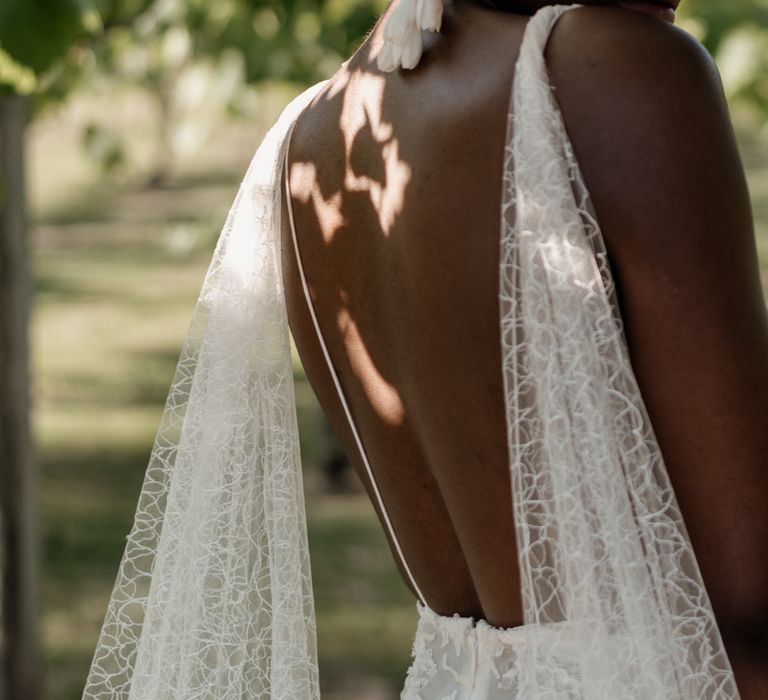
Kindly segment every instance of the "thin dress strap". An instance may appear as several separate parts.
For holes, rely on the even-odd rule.
[[[307,304],[320,345],[335,386],[360,455],[367,471],[383,517],[402,565],[421,603],[428,607],[423,595],[406,561],[379,489],[365,449],[362,442],[323,336],[311,298],[305,274],[297,239],[289,187],[289,179],[288,158],[293,127],[288,134],[285,150],[284,176],[286,204],[295,254],[304,293]]]

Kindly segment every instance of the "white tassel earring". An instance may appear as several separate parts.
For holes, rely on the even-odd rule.
[[[412,69],[418,64],[422,54],[421,30],[440,31],[443,11],[443,0],[397,0],[397,4],[392,10],[383,24],[383,44],[377,57],[377,64],[380,70],[387,72],[395,71],[401,64],[404,69]]]

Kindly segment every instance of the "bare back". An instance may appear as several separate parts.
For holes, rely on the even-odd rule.
[[[477,616],[508,626],[520,624],[519,594],[507,459],[498,316],[498,240],[504,141],[515,55],[528,17],[470,10],[467,22],[445,26],[440,39],[478,44],[481,37],[493,45],[475,63],[446,61],[432,66],[427,54],[419,71],[382,76],[368,60],[363,46],[302,118],[292,139],[290,160],[295,166],[290,185],[302,257],[322,329],[406,558],[430,606],[437,611]],[[305,368],[322,405],[369,491],[370,487],[325,368],[294,272],[287,283],[291,325]],[[480,69],[493,55],[508,55],[490,71]],[[322,192],[323,204],[302,194],[311,187]],[[314,164],[312,169],[295,168],[302,161]],[[458,101],[455,86],[465,86]],[[294,271],[293,255],[285,269]]]
[[[334,77],[297,123],[289,155],[291,200],[302,258],[318,319],[406,560],[429,606],[443,614],[469,615],[506,627],[522,623],[500,367],[498,289],[499,213],[507,115],[515,62],[528,16],[489,11],[466,3],[458,3],[416,71],[381,74],[369,52],[377,43],[376,30]],[[291,327],[304,367],[324,410],[371,496],[373,491],[324,360],[303,295],[285,216],[283,216],[286,293]],[[620,281],[633,240],[606,237]],[[584,170],[601,214],[600,182],[589,181],[589,164]],[[664,446],[664,410],[651,413]],[[644,340],[639,322],[628,324],[639,342]],[[634,303],[631,289],[625,289],[627,306]],[[652,372],[638,356],[639,372]],[[684,474],[675,486],[687,485]]]

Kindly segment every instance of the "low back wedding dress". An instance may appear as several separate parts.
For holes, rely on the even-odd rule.
[[[543,53],[551,29],[562,14],[580,5],[543,6],[527,23],[512,85],[503,176],[499,270],[500,329],[510,475],[525,624],[499,629],[480,619],[440,615],[428,606],[404,559],[317,322],[301,264],[292,212],[288,209],[301,279],[321,346],[400,558],[417,594],[418,625],[402,697],[406,700],[733,700],[739,696],[708,596],[631,366],[609,262],[599,226],[548,78]],[[255,154],[224,226],[198,300],[157,435],[138,506],[85,689],[84,698],[145,700],[240,699],[308,700],[319,698],[315,626],[289,336],[281,267],[281,172],[295,121],[326,81],[307,89],[286,108]],[[413,67],[421,52],[407,23],[390,27],[385,69]],[[421,7],[423,28],[439,29],[441,3],[401,0],[402,7]]]

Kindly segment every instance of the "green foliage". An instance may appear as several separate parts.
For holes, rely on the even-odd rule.
[[[681,12],[717,62],[729,100],[746,103],[755,109],[761,122],[768,114],[768,0],[684,0]]]
[[[333,67],[352,53],[386,4],[386,0],[160,0],[5,0],[0,6],[0,85],[19,91],[29,91],[30,71],[38,79],[53,67],[54,71],[42,88],[56,96],[72,88],[92,57],[100,70],[121,76],[120,54],[135,48],[155,55],[146,60],[147,74],[140,77],[162,86],[165,67],[160,56],[167,48],[167,34],[178,48],[180,35],[187,40],[187,52],[197,60],[214,60],[234,50],[243,62],[243,79],[248,83],[277,78],[306,84],[327,76]],[[768,69],[768,0],[685,0],[680,14],[695,23],[702,41],[715,57],[739,55],[748,78],[740,77],[738,95],[768,108],[764,77]],[[80,51],[69,50],[77,43]]]
[[[0,6],[0,46],[3,52],[0,59],[6,70],[0,69],[0,83],[5,91],[29,92],[29,75],[38,76],[47,70],[64,55],[74,41],[96,27],[99,19],[88,0],[8,0]],[[12,61],[15,70],[9,70]]]
[[[157,171],[160,179],[174,159],[174,141],[184,109],[190,110],[190,95],[207,92],[205,105],[240,113],[246,86],[274,80],[306,85],[331,75],[345,58],[354,52],[388,0],[3,0],[0,6],[0,90],[34,94],[34,107],[65,97],[84,82],[112,91],[126,85],[138,86],[151,94],[157,103],[158,125]],[[763,121],[768,113],[768,0],[684,0],[680,14],[685,26],[699,36],[718,62],[729,99],[749,105]],[[119,136],[101,126],[98,139],[85,138],[99,161],[114,166],[121,164]]]
[[[14,60],[13,57],[0,46],[0,95],[10,92],[25,95],[31,93],[35,88],[37,84],[36,76],[33,70],[26,66]]]
[[[749,26],[768,27],[768,0],[729,0],[725,3],[720,0],[684,0],[682,7],[685,16],[695,18],[702,23],[704,31],[703,42],[711,53],[715,54],[729,34],[736,30]]]
[[[187,58],[216,60],[228,52],[234,51],[241,56],[244,68],[244,80],[249,83],[270,79],[283,79],[305,83],[322,78],[355,48],[366,31],[373,25],[383,3],[374,1],[352,2],[345,0],[288,0],[282,3],[271,0],[220,0],[215,3],[193,0],[166,2],[158,0],[142,15],[134,20],[129,32],[113,36],[106,32],[98,46],[100,65],[107,67],[120,65],[119,53],[132,45],[151,53],[149,73],[164,72],[170,54],[178,58],[178,47],[183,43]]]
[[[203,0],[7,0],[0,9],[0,46],[8,57],[0,60],[0,80],[10,73],[11,62],[32,71],[37,78],[53,68],[53,75],[44,87],[55,95],[63,92],[57,82],[73,87],[72,74],[79,75],[83,69],[83,52],[92,51],[100,70],[121,75],[120,54],[131,49],[143,50],[150,54],[144,79],[162,83],[163,59],[168,34],[177,43],[182,33],[188,40],[188,53],[197,59],[215,59],[231,49],[241,55],[244,66],[244,79],[249,82],[271,79],[285,79],[305,83],[326,77],[330,68],[352,52],[386,4],[385,0],[218,0],[214,3]],[[4,84],[18,85],[18,78],[5,78]],[[74,43],[79,43],[79,52],[70,50]]]
[[[0,11],[0,90],[32,94],[35,114],[46,104],[65,98],[82,83],[112,91],[131,85],[147,91],[157,103],[159,141],[153,181],[161,182],[173,160],[179,120],[201,90],[209,92],[205,106],[238,112],[244,86],[272,80],[305,84],[327,77],[358,47],[362,37],[372,26],[387,0],[96,0],[7,0]],[[120,136],[102,124],[83,136],[87,154],[110,169],[124,162]]]

